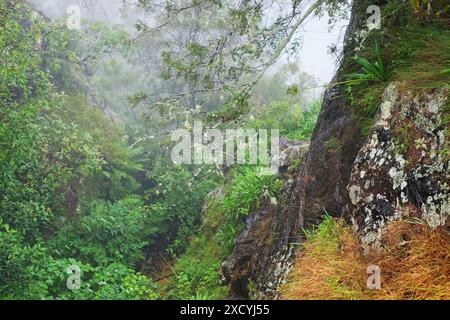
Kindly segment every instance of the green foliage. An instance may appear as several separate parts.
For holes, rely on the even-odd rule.
[[[218,110],[212,113],[207,114],[206,119],[207,123],[214,124],[218,121],[228,122],[233,121],[240,120],[249,113],[250,109],[249,98],[249,94],[246,92],[233,92]]]
[[[291,166],[295,169],[298,169],[301,163],[302,162],[298,159],[294,159],[292,162]]]
[[[237,222],[223,212],[221,191],[217,191],[215,195],[207,198],[206,205],[208,209],[203,219],[204,223],[202,227],[197,234],[190,242],[185,254],[179,257],[173,267],[174,276],[169,283],[166,289],[169,294],[168,298],[183,299],[224,299],[228,291],[228,288],[220,285],[219,281],[220,277],[220,267],[222,262],[227,256],[231,252],[231,248],[224,246],[218,235],[219,230],[230,225],[236,226]],[[237,233],[233,235],[236,237]]]
[[[106,265],[95,267],[72,258],[53,258],[43,242],[32,246],[25,245],[24,240],[14,229],[10,229],[8,225],[4,224],[0,226],[1,271],[0,276],[0,298],[5,299],[140,299],[157,299],[156,286],[145,276],[139,274],[128,267],[117,262]],[[69,266],[77,266],[81,269],[80,282],[80,289],[70,290],[67,286],[67,280],[70,274],[66,271]]]
[[[96,57],[100,57],[105,54],[115,53],[119,48],[119,52],[126,56],[134,52],[129,33],[120,25],[112,25],[105,22],[96,21],[89,24],[89,28],[90,32],[84,34],[84,38],[81,39],[81,44],[85,45],[80,49],[87,50]]]
[[[33,277],[33,281],[29,295],[22,298],[29,298],[73,300],[115,300],[119,299],[128,300],[157,299],[158,295],[156,292],[157,287],[145,276],[136,272],[128,267],[119,263],[114,263],[100,267],[94,267],[72,259],[54,260],[50,259],[44,267],[35,270]],[[68,266],[77,266],[81,269],[80,284],[80,288],[72,290],[68,289],[66,283],[70,274],[67,271]]]
[[[80,292],[75,291],[70,299],[90,299],[113,300],[143,300],[141,299],[151,300],[159,298],[157,291],[157,286],[145,276],[136,272],[128,267],[119,263],[113,263],[105,267],[93,269],[93,276],[89,278],[86,276],[87,279],[82,282],[86,281],[85,290],[81,287]],[[86,290],[86,294],[82,292]]]
[[[280,183],[277,177],[273,175],[261,175],[258,170],[258,167],[244,167],[237,170],[234,177],[233,182],[227,195],[223,201],[223,207],[226,213],[235,218],[248,215],[253,206],[258,206],[259,197],[264,194],[268,197],[276,197],[280,187]]]
[[[206,201],[208,209],[204,218],[204,224],[195,238],[191,241],[185,254],[178,258],[174,267],[175,276],[168,285],[169,297],[177,299],[224,299],[229,289],[219,284],[221,263],[231,252],[235,242],[243,227],[243,218],[248,215],[251,209],[257,207],[261,196],[276,197],[279,191],[280,183],[276,176],[259,176],[258,167],[250,167],[236,168],[231,180],[226,183],[225,191],[220,191]]]
[[[388,73],[383,62],[381,54],[380,49],[377,42],[375,42],[375,55],[376,59],[374,63],[369,62],[368,60],[363,57],[356,56],[354,59],[357,64],[362,68],[363,73],[352,73],[345,75],[345,78],[350,79],[343,83],[350,85],[360,84],[369,81],[380,81],[382,82],[388,80]]]
[[[139,189],[140,185],[137,179],[141,174],[143,164],[133,158],[138,154],[138,150],[129,150],[126,145],[124,130],[110,121],[100,110],[87,105],[85,95],[76,95],[64,97],[63,103],[64,107],[59,110],[62,122],[69,123],[75,123],[78,131],[87,132],[94,142],[103,161],[100,171],[90,179],[86,179],[84,184],[91,199],[100,198],[112,201],[118,200],[135,192]]]
[[[152,236],[157,233],[159,221],[155,222],[150,212],[144,205],[142,200],[136,196],[130,196],[113,204],[102,201],[91,202],[87,213],[61,228],[56,236],[48,242],[49,246],[58,256],[74,256],[93,265],[105,265],[114,262],[119,262],[133,268],[143,259],[142,250],[150,241]]]
[[[295,174],[298,170],[301,164],[301,160],[299,159],[294,159],[288,169],[288,174],[291,175]]]
[[[435,25],[431,24],[426,26],[415,26],[409,29],[403,31],[398,35],[399,39],[398,43],[392,48],[392,55],[396,55],[405,54],[405,59],[394,58],[396,61],[396,69],[394,73],[394,80],[402,82],[405,89],[428,92],[435,89],[449,86],[449,77],[448,73],[444,72],[448,68],[450,59],[450,32],[447,30],[443,30],[439,24]]]
[[[200,221],[203,204],[207,193],[217,186],[218,178],[214,173],[210,173],[205,168],[201,169],[196,175],[183,166],[165,168],[159,175],[156,180],[156,186],[148,190],[148,196],[153,198],[153,203],[150,205],[151,215],[160,219],[159,232],[160,236],[168,236],[173,238],[174,240],[170,248],[173,252],[181,252],[186,246],[190,237],[194,234],[198,227]]]
[[[174,277],[172,280],[172,285],[168,287],[169,297],[176,299],[199,299],[203,300],[212,299],[222,299],[226,296],[228,289],[219,285],[221,259],[218,253],[220,249],[217,242],[211,240],[204,236],[200,236],[194,240],[185,255],[178,259],[174,267]]]
[[[255,119],[247,122],[247,126],[258,129],[262,128],[267,129],[280,129],[280,136],[289,138],[295,140],[309,140],[315,128],[321,107],[321,100],[316,100],[310,103],[309,110],[302,110],[301,106],[297,104],[292,104],[288,101],[280,101],[271,103],[267,108],[258,107],[253,110],[256,115]]]
[[[315,81],[295,68],[296,81],[287,81],[282,75],[261,81],[250,96],[250,87],[231,88],[245,75],[255,73],[250,57],[261,58],[284,41],[284,33],[268,29],[260,30],[255,23],[261,20],[261,7],[244,4],[242,8],[224,11],[240,36],[253,32],[263,37],[229,47],[231,38],[210,39],[207,43],[188,40],[180,50],[162,52],[161,78],[179,81],[170,91],[177,95],[161,94],[162,100],[147,116],[153,122],[148,126],[130,121],[136,114],[127,112],[124,126],[113,124],[101,110],[90,105],[89,100],[117,111],[126,103],[122,89],[125,83],[138,83],[126,69],[136,49],[127,32],[119,27],[98,23],[91,24],[86,32],[70,31],[36,16],[24,1],[0,1],[0,299],[156,299],[160,297],[182,299],[224,299],[229,289],[219,284],[221,262],[230,254],[249,214],[258,207],[261,197],[277,199],[281,183],[276,176],[261,176],[257,167],[232,168],[224,187],[213,196],[206,196],[222,182],[215,167],[173,166],[169,161],[169,139],[157,135],[180,123],[171,113],[186,116],[181,99],[190,100],[193,109],[201,101],[202,107],[188,114],[193,117],[221,106],[216,113],[206,115],[209,124],[222,126],[241,124],[257,129],[279,129],[281,136],[297,140],[310,140],[320,111],[321,101],[299,104],[300,98],[306,99],[303,90]],[[409,26],[371,35],[375,48],[367,46],[353,62],[347,84],[353,108],[367,130],[376,112],[387,79],[402,80],[414,89],[429,90],[448,85],[449,36],[436,25],[420,26],[401,16],[400,1],[390,1],[386,7],[395,9],[384,19],[408,21]],[[176,259],[173,276],[163,290],[145,275],[138,272],[148,253],[160,245]],[[331,217],[306,236],[328,243],[334,231]],[[81,269],[79,290],[67,289],[68,266],[77,266]],[[144,93],[131,96],[130,101],[139,105],[150,97]],[[325,145],[331,151],[341,148],[341,142],[331,138]],[[91,80],[104,98],[102,104],[92,95]],[[90,68],[118,75],[118,79],[96,73],[89,75]],[[340,1],[328,1],[333,14],[340,6]],[[289,171],[298,169],[300,161],[294,161]],[[186,84],[197,93],[185,92]],[[448,126],[447,110],[442,125]],[[376,41],[389,44],[380,49]],[[186,21],[198,26],[196,18]],[[211,56],[211,49],[222,48]],[[447,143],[442,152],[448,156]],[[220,50],[230,53],[224,58]],[[275,239],[269,236],[268,245]]]
[[[309,242],[318,244],[316,250],[331,250],[329,249],[338,250],[338,243],[337,238],[339,234],[339,230],[338,225],[334,219],[334,218],[325,212],[323,221],[319,224],[314,226],[311,230],[303,230],[303,232]]]
[[[148,278],[138,274],[132,269],[142,258],[142,249],[146,244],[152,220],[139,197],[130,197],[113,204],[104,200],[115,200],[136,190],[135,177],[140,165],[131,161],[131,154],[126,147],[120,130],[109,122],[101,112],[87,105],[83,95],[68,96],[58,91],[53,81],[58,79],[62,65],[71,63],[65,34],[58,28],[49,24],[40,17],[33,14],[26,3],[15,1],[0,1],[0,8],[0,121],[0,299],[125,299],[156,298],[154,288]],[[78,265],[82,271],[81,289],[72,291],[66,287],[68,265]]]
[[[99,171],[103,162],[98,147],[89,133],[80,131],[74,123],[64,122],[59,113],[63,106],[63,97],[52,88],[50,76],[42,71],[40,65],[42,58],[39,52],[35,47],[38,36],[32,38],[16,21],[17,15],[25,19],[30,19],[20,5],[11,9],[2,8],[2,24],[8,25],[9,32],[0,34],[0,60],[3,61],[0,74],[2,86],[0,90],[3,105],[0,114],[0,167],[2,174],[0,181],[0,205],[4,222],[16,229],[32,243],[38,239],[42,228],[47,227],[55,216],[66,211],[60,205],[64,200],[65,192],[69,183],[74,183],[87,178]],[[29,28],[40,30],[39,20]],[[9,25],[13,26],[10,30]]]
[[[310,3],[299,11],[299,1],[292,1],[284,9],[273,12],[271,4],[263,5],[257,2],[245,1],[237,6],[233,3],[224,1],[196,1],[182,10],[169,2],[165,5],[157,5],[150,1],[138,1],[138,7],[152,13],[159,26],[149,26],[142,20],[137,26],[139,37],[145,37],[150,34],[166,44],[159,52],[165,68],[161,73],[161,78],[166,81],[184,83],[182,90],[171,90],[158,99],[164,102],[171,101],[191,109],[193,100],[200,100],[210,95],[224,96],[232,92],[248,92],[258,79],[276,60],[284,52],[289,51],[295,54],[300,46],[300,41],[292,38],[300,23],[310,15],[328,13],[331,21],[337,21],[348,13],[348,2],[339,0],[328,0]],[[173,42],[168,38],[180,37],[183,42]],[[270,15],[271,19],[263,20]]]
[[[375,82],[372,78],[376,78],[378,73],[382,75],[382,70],[371,70],[383,64],[383,70],[389,70],[388,81],[395,81],[399,83],[401,89],[428,92],[435,89],[448,86],[448,74],[442,71],[448,68],[449,55],[450,49],[449,45],[450,41],[449,32],[444,27],[445,21],[435,20],[424,24],[416,20],[410,4],[400,1],[392,1],[382,8],[383,23],[387,26],[382,33],[372,31],[365,43],[378,43],[383,44],[382,50],[369,45],[364,48],[360,54],[366,56],[369,62],[371,58],[376,62],[369,68],[373,74],[369,75],[365,78],[348,80],[347,93],[351,106],[360,122],[362,134],[368,134],[372,126],[373,120],[379,109],[382,94],[386,86],[387,81],[381,81],[381,76]]]
[[[215,236],[215,240],[222,246],[222,251],[231,253],[237,238],[243,229],[243,224],[239,221],[234,220],[230,219],[229,221],[218,228],[217,232]]]

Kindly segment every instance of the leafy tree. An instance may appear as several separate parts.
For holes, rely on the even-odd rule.
[[[200,95],[205,97],[216,94],[231,98],[229,92],[238,91],[248,92],[286,49],[296,50],[299,44],[297,30],[309,15],[327,13],[335,20],[339,17],[345,15],[345,9],[348,5],[347,1],[333,0],[318,0],[309,5],[301,1],[292,1],[284,6],[279,6],[279,10],[272,10],[275,1],[247,1],[229,2],[217,0],[205,1],[191,1],[187,0],[175,3],[159,1],[138,1],[138,7],[154,17],[155,25],[140,21],[137,25],[139,41],[165,32],[174,38],[170,32],[174,26],[186,25],[188,31],[184,34],[179,31],[173,42],[167,41],[166,49],[161,53],[165,69],[162,77],[173,80],[182,79],[188,82],[183,90],[177,90],[153,97],[143,95],[141,100],[147,100],[151,106],[164,105],[166,109],[173,105],[183,105],[186,99],[194,99]],[[186,103],[185,107],[192,108],[192,104]],[[201,15],[202,19],[195,19]],[[189,38],[189,34],[196,36]]]
[[[199,170],[193,173],[183,166],[173,168],[158,177],[157,184],[154,188],[149,190],[155,197],[150,209],[153,215],[160,218],[162,222],[159,232],[173,238],[171,249],[177,252],[183,251],[186,246],[189,239],[199,227],[203,204],[206,196],[217,184],[220,181],[214,172],[208,172],[208,170]]]
[[[0,1],[0,4],[0,132],[0,298],[35,299],[155,298],[156,294],[150,280],[132,269],[142,256],[142,249],[146,244],[146,233],[151,231],[147,212],[138,196],[126,198],[114,204],[105,201],[115,200],[136,190],[136,181],[133,176],[139,172],[139,165],[132,162],[120,130],[109,122],[102,113],[89,107],[83,94],[69,96],[60,91],[66,84],[59,82],[61,65],[73,63],[65,32],[33,12],[24,1]],[[81,290],[69,291],[66,285],[68,265],[78,265],[82,271]],[[80,248],[72,247],[79,240]],[[101,193],[96,190],[97,186],[103,187]]]

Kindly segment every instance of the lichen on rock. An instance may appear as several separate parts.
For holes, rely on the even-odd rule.
[[[383,95],[379,113],[369,136],[359,153],[354,163],[348,188],[352,217],[364,243],[369,244],[379,243],[383,229],[390,221],[413,217],[422,219],[434,228],[445,224],[450,213],[449,160],[440,152],[446,142],[442,122],[444,108],[448,101],[449,89],[445,88],[426,93],[400,90],[398,83],[392,83],[387,86]]]
[[[276,200],[263,193],[259,200],[259,206],[253,209],[251,213],[246,217],[244,229],[238,238],[231,253],[221,266],[221,284],[230,284],[230,298],[235,299],[248,299],[251,295],[255,298],[276,297],[278,288],[283,282],[287,273],[291,266],[294,249],[291,242],[297,240],[299,227],[298,216],[295,212],[288,214],[286,210],[290,209],[285,200]],[[282,197],[288,198],[291,194],[296,194],[295,189],[296,182],[288,171],[294,160],[301,162],[308,150],[308,143],[297,141],[291,141],[287,139],[280,139],[280,177],[284,182],[280,192]],[[253,289],[251,293],[248,287],[251,282]]]

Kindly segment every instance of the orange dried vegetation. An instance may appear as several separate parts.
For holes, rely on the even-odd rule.
[[[358,236],[341,220],[335,220],[328,218],[315,230],[307,234],[307,240],[299,251],[297,259],[285,285],[281,289],[281,299],[313,299],[317,300],[332,299],[450,299],[450,236],[445,226],[432,230],[424,223],[419,221],[403,221],[391,223],[384,233],[381,250],[364,250]],[[380,266],[381,274],[381,290],[371,290],[367,288],[367,268],[370,264]]]

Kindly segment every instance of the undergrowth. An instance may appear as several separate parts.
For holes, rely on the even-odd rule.
[[[283,299],[412,299],[416,300],[429,299],[450,299],[450,249],[448,245],[450,237],[444,226],[432,231],[425,223],[418,220],[393,222],[383,234],[383,250],[364,250],[358,236],[341,220],[334,220],[330,217],[326,217],[323,223],[310,232],[306,233],[307,240],[302,247],[287,282],[281,290]],[[367,268],[370,264],[379,266],[381,271],[381,290],[371,290],[367,288]]]
[[[231,252],[238,236],[242,232],[245,218],[251,211],[259,206],[259,198],[263,195],[276,198],[280,187],[280,183],[276,176],[268,175],[260,175],[258,167],[252,166],[248,166],[241,168],[237,168],[229,175],[232,177],[225,187],[209,198],[206,203],[206,208],[202,226],[197,236],[191,239],[190,245],[186,253],[178,258],[173,268],[174,276],[164,290],[169,298],[182,299],[224,299],[228,292],[229,288],[219,284],[221,264]]]

